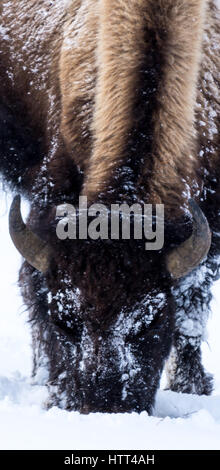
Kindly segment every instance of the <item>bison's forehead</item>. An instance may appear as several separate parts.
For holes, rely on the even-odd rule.
[[[67,285],[69,289],[76,288],[80,290],[82,298],[92,305],[100,306],[103,311],[113,305],[121,307],[132,305],[140,300],[147,292],[152,290],[156,292],[164,289],[164,284],[169,284],[169,276],[166,272],[164,255],[163,250],[157,251],[149,251],[145,250],[145,240],[108,240],[67,240],[63,241],[59,240],[54,250],[56,275],[52,278],[56,277],[56,291],[60,289],[63,290]]]
[[[153,290],[141,298],[136,302],[134,304],[132,308],[127,306],[122,307],[118,313],[117,319],[115,323],[115,328],[125,333],[130,331],[134,327],[136,333],[143,322],[147,327],[154,319],[157,312],[163,309],[168,297],[165,292],[161,292]],[[71,284],[70,279],[65,278],[63,288],[58,289],[56,293],[48,292],[48,300],[49,306],[53,301],[56,305],[58,318],[62,319],[76,315],[81,313],[84,302],[83,295],[79,288],[74,288]]]
[[[52,320],[68,328],[75,331],[78,326],[83,323],[92,328],[113,328],[117,337],[117,332],[124,335],[136,334],[156,321],[164,314],[168,304],[170,303],[170,293],[168,282],[157,282],[156,276],[150,280],[150,275],[146,278],[133,279],[133,287],[129,276],[124,273],[118,273],[118,280],[111,283],[106,272],[106,278],[97,277],[97,273],[92,273],[89,280],[86,273],[84,285],[80,278],[76,286],[76,278],[60,271],[58,274],[60,276],[55,288],[54,283],[48,295],[48,301],[51,312]],[[153,266],[151,276],[154,276]],[[139,288],[137,291],[137,284]]]

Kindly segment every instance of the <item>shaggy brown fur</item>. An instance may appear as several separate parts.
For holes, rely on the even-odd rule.
[[[148,174],[152,166],[150,189],[152,201],[160,203],[166,201],[167,193],[172,192],[172,206],[183,189],[180,180],[180,175],[186,177],[191,175],[195,158],[193,141],[194,135],[194,111],[196,96],[196,83],[200,61],[201,45],[204,17],[205,1],[179,1],[167,0],[155,2],[155,0],[139,1],[115,1],[105,0],[101,2],[100,27],[98,35],[98,72],[94,115],[92,127],[95,139],[89,172],[84,191],[93,199],[99,192],[103,192],[110,179],[114,176],[119,161],[125,163],[127,158],[127,142],[134,126],[139,124],[134,118],[140,72],[143,67],[151,69],[156,66],[158,71],[153,96],[142,95],[144,108],[144,99],[149,100],[145,108],[145,125],[142,132],[147,133],[149,126],[153,135],[150,151],[142,155],[144,162],[141,181],[144,186],[148,186]],[[154,104],[152,113],[152,99]]]
[[[140,189],[141,196],[148,202],[162,202],[167,204],[168,212],[174,211],[173,217],[179,213],[180,206],[184,205],[183,191],[195,176],[196,156],[196,141],[194,125],[194,117],[196,94],[196,84],[201,55],[202,35],[207,0],[159,0],[105,1],[99,2],[94,0],[71,2],[53,2],[32,0],[7,3],[7,7],[2,3],[0,12],[6,40],[2,42],[0,84],[5,101],[10,93],[14,93],[19,111],[28,116],[32,127],[38,129],[41,138],[42,152],[51,154],[50,165],[55,184],[59,185],[57,168],[65,165],[69,155],[86,175],[83,191],[92,202],[99,194],[115,184],[113,179],[118,177],[117,168],[124,164],[136,169],[135,179]],[[137,134],[145,135],[145,145],[137,142]],[[12,26],[16,17],[16,29]],[[132,154],[130,149],[136,147]]]
[[[53,250],[53,260],[47,273],[43,276],[25,262],[20,273],[21,287],[33,326],[34,374],[47,363],[51,404],[82,411],[151,411],[163,366],[173,342],[172,366],[168,367],[170,389],[201,394],[211,392],[211,378],[202,367],[200,346],[210,298],[211,281],[220,275],[216,256],[220,254],[219,237],[220,172],[219,155],[219,116],[220,24],[213,0],[29,0],[2,0],[0,6],[0,169],[8,182],[28,196],[31,202],[29,225],[42,238],[50,242]],[[134,240],[61,242],[56,236],[55,205],[64,201],[77,203],[79,194],[86,194],[91,202],[164,202],[166,218],[164,250],[146,252],[142,243]],[[173,245],[178,245],[191,234],[192,222],[185,210],[190,196],[196,197],[203,209],[213,231],[213,242],[208,258],[199,269],[175,285],[166,270],[165,255]],[[193,331],[186,330],[185,324],[193,324]]]

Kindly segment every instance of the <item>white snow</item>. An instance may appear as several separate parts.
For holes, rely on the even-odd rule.
[[[17,273],[20,263],[20,258],[13,246],[8,235],[7,213],[10,203],[10,197],[5,198],[4,193],[0,200],[0,280],[1,289],[0,324],[0,449],[7,449],[136,449],[220,449],[220,369],[219,365],[220,349],[220,312],[220,282],[216,283],[213,289],[214,297],[212,304],[213,313],[209,321],[209,343],[203,345],[204,362],[208,370],[215,375],[215,389],[211,397],[182,394],[160,390],[157,396],[154,416],[148,416],[146,412],[139,414],[119,414],[115,415],[98,413],[84,416],[76,412],[69,412],[61,410],[55,407],[47,411],[44,406],[48,394],[44,386],[31,385],[31,353],[29,328],[26,322],[27,316],[16,285]]]

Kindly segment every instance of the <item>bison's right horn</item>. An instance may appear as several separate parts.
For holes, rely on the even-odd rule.
[[[211,243],[211,233],[207,219],[198,205],[192,198],[189,202],[189,204],[193,218],[193,232],[190,238],[189,238],[179,246],[171,251],[167,256],[166,262],[167,268],[173,278],[178,279],[190,273],[193,269],[199,265],[208,253]]]
[[[20,253],[27,261],[27,262],[38,270],[44,273],[48,270],[50,262],[51,257],[50,250],[48,243],[42,240],[33,232],[25,225],[22,219],[20,207],[20,196],[16,195],[11,205],[9,216],[9,229],[10,235],[15,246]]]

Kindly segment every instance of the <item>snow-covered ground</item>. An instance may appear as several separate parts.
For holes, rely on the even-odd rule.
[[[145,412],[139,415],[135,413],[114,415],[94,414],[83,416],[78,413],[63,411],[55,407],[48,411],[42,407],[48,393],[44,387],[31,385],[30,377],[31,369],[31,353],[29,328],[26,322],[27,316],[16,285],[17,273],[20,262],[20,257],[14,248],[9,238],[7,217],[10,204],[10,198],[3,195],[0,200],[0,280],[1,292],[0,315],[0,449],[136,449],[220,449],[220,368],[219,364],[220,352],[220,282],[215,284],[213,289],[214,297],[212,304],[212,315],[209,322],[209,343],[204,345],[203,349],[205,366],[215,375],[215,391],[211,397],[201,397],[159,390],[157,397],[154,417],[149,417]]]

